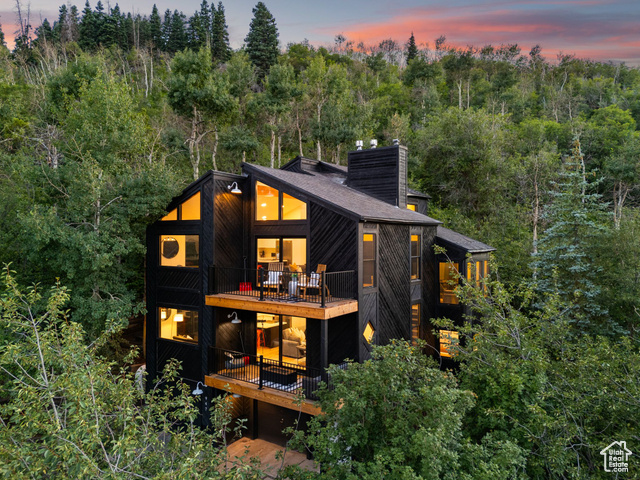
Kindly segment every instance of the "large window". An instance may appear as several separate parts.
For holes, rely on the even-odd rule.
[[[414,211],[417,211],[417,207],[416,204],[407,204],[407,209]]]
[[[171,211],[160,220],[164,221],[187,220],[200,220],[201,218],[200,206],[201,198],[200,192],[197,192],[179,205],[177,208]]]
[[[306,318],[293,316],[258,313],[257,316],[256,337],[257,341],[256,350],[257,354],[269,359],[287,363],[294,363],[300,365],[306,365],[306,352],[307,342],[306,335],[307,329]]]
[[[411,235],[411,279],[414,280],[420,279],[421,241],[421,235]]]
[[[439,262],[439,302],[442,304],[458,304],[459,301],[455,293],[455,291],[458,285],[458,263],[446,262]]]
[[[377,249],[376,238],[376,234],[363,234],[363,287],[375,287],[377,283],[376,274],[376,255]]]
[[[283,262],[286,266],[295,264],[302,271],[306,271],[307,255],[307,245],[306,238],[258,238],[256,243],[257,247],[257,264],[266,264],[276,262]]]
[[[164,266],[185,267],[198,268],[199,264],[199,235],[159,235],[160,249],[160,265]]]
[[[307,217],[307,204],[304,202],[286,193],[279,192],[278,190],[261,182],[256,182],[256,221],[263,221],[292,220],[305,220]]]
[[[158,314],[160,329],[159,334],[160,338],[190,343],[198,343],[198,312],[195,311],[160,307],[158,310]]]

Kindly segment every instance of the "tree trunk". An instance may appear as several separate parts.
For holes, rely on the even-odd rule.
[[[300,157],[301,156],[305,156],[303,155],[302,138],[302,134],[299,119],[299,110],[300,109],[296,108],[296,128],[298,132],[299,150]]]
[[[278,160],[278,168],[282,167],[281,166],[281,155],[282,151],[281,146],[281,136],[282,135],[278,134],[277,138],[277,142]]]
[[[214,137],[215,137],[212,154],[212,162],[213,168],[214,170],[218,170],[217,165],[217,152],[219,137],[217,127],[218,126],[214,126]]]
[[[317,160],[320,161],[322,160],[321,155],[322,154],[321,149],[321,144],[319,138],[317,141]],[[322,105],[318,102],[317,109],[317,118],[318,126],[320,126]]]
[[[197,130],[198,120],[197,122],[198,113],[196,107],[193,107],[192,124],[190,138],[188,139],[190,160],[192,165],[193,171],[194,180],[198,179],[199,173],[199,157],[196,162],[196,158],[194,154],[194,149],[196,142]]]
[[[458,98],[459,102],[458,102],[460,111],[462,108],[462,81],[461,79],[457,82],[458,92]]]
[[[271,132],[270,147],[270,167],[273,169],[275,166],[275,137],[276,137],[274,129],[272,124]]]

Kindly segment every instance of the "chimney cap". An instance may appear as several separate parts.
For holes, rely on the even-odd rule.
[[[395,138],[397,139],[393,139],[393,144],[394,146],[398,146],[400,143],[399,139]]]
[[[356,140],[356,146],[357,150],[362,150],[363,145],[363,141],[361,140]]]
[[[378,143],[377,140],[378,139],[371,139],[370,143],[370,147],[372,148],[376,148]]]

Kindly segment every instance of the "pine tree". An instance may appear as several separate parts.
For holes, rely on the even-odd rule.
[[[2,26],[0,23],[0,48],[5,47],[6,47],[4,36],[4,32],[2,30]]]
[[[152,43],[157,49],[162,50],[164,43],[162,39],[162,23],[157,6],[154,3],[149,21],[150,38]]]
[[[79,26],[79,41],[80,47],[84,50],[91,50],[96,48],[98,32],[97,27],[97,21],[95,13],[92,11],[89,0],[86,0],[85,7],[83,10],[83,14]]]
[[[556,183],[557,191],[551,193],[553,199],[543,216],[549,225],[538,242],[538,252],[534,257],[533,267],[537,292],[544,294],[557,293],[566,305],[573,309],[573,316],[580,331],[608,333],[597,325],[597,320],[607,312],[597,303],[601,289],[598,283],[598,268],[591,253],[599,238],[606,230],[606,213],[600,201],[601,195],[589,192],[598,182],[588,183],[579,140],[575,140],[572,154],[563,165],[559,174],[560,180]]]
[[[226,23],[224,5],[219,1],[217,11],[212,4],[213,18],[211,50],[214,61],[218,63],[223,63],[229,60],[231,56],[231,49],[229,45],[229,37]]]
[[[186,29],[185,27],[186,19],[185,15],[177,10],[175,10],[170,19],[170,32],[167,39],[166,50],[172,53],[180,51],[187,47],[188,39]],[[167,21],[165,17],[165,25]]]
[[[45,45],[53,41],[53,31],[51,26],[47,18],[45,18],[40,26],[35,29],[36,38],[33,42],[35,46]]]
[[[408,63],[412,60],[417,57],[418,53],[418,50],[416,45],[415,38],[413,32],[412,32],[407,44],[407,63]]]
[[[278,43],[278,32],[274,18],[263,2],[258,2],[253,11],[254,16],[251,22],[249,32],[245,38],[246,50],[252,63],[256,67],[258,79],[263,79],[268,73],[270,66],[276,63],[279,54]]]

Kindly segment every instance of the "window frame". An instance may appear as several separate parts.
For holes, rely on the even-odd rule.
[[[361,237],[362,241],[362,288],[367,289],[374,289],[378,287],[378,252],[379,254],[378,245],[378,230],[376,229],[367,230],[363,229]],[[373,254],[372,258],[365,258],[365,236],[370,235],[373,237]],[[366,284],[364,276],[365,272],[365,265],[370,263],[374,266],[372,267],[373,276],[372,284]]]
[[[254,195],[253,222],[259,225],[283,222],[287,224],[303,223],[308,221],[309,217],[309,204],[308,200],[297,195],[292,194],[290,191],[284,191],[261,180],[256,179],[254,182],[254,186],[253,191]],[[265,186],[278,192],[277,199],[277,219],[264,219],[258,218],[258,184]],[[305,214],[303,219],[283,219],[284,197],[285,194],[294,199],[301,202],[305,205]]]
[[[422,237],[421,233],[417,232],[410,232],[410,281],[420,281],[422,276],[422,264]],[[413,251],[414,241],[413,237],[417,237],[417,255],[413,256]],[[414,275],[414,259],[417,259],[417,271]]]
[[[157,339],[165,341],[175,342],[182,345],[187,345],[197,347],[199,344],[200,335],[199,335],[201,315],[199,309],[193,309],[189,307],[181,307],[173,305],[172,306],[166,305],[156,305],[157,323]],[[196,318],[195,322],[196,324],[195,331],[197,336],[194,340],[175,338],[177,335],[172,336],[171,338],[162,336],[162,324],[161,311],[163,310],[174,310],[177,312],[190,312],[196,314]]]
[[[199,189],[189,195],[185,195],[185,198],[178,203],[175,208],[169,210],[167,214],[160,218],[161,225],[165,222],[198,222],[202,221],[202,202],[203,196],[202,191]],[[182,218],[182,210],[183,204],[187,203],[190,200],[197,195],[199,195],[198,216],[200,217],[197,219],[190,219],[186,220]],[[165,217],[167,217],[174,213],[172,212],[176,212],[176,219],[171,219]]]

